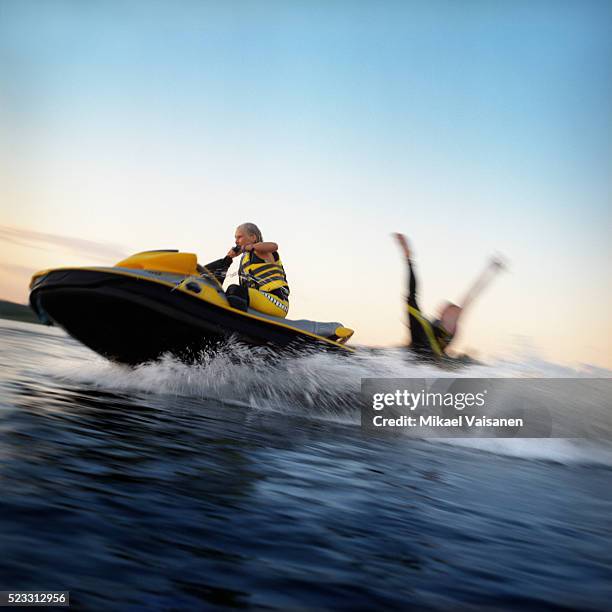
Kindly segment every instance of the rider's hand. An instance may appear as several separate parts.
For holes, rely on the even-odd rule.
[[[406,259],[410,259],[410,251],[406,237],[400,233],[394,233],[393,235],[398,243]]]
[[[502,271],[507,270],[508,266],[508,265],[505,259],[500,255],[494,255],[491,259],[491,265],[492,267],[498,269],[496,270]]]

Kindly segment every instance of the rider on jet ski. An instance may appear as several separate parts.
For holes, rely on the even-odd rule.
[[[288,297],[290,292],[282,262],[278,253],[278,245],[273,242],[264,242],[259,228],[254,223],[242,223],[235,231],[235,244],[224,258],[210,263],[206,266],[222,283],[234,257],[241,255],[239,274],[240,284],[230,285],[225,292],[231,306],[240,310],[246,311],[250,308],[266,314],[282,318],[287,316],[289,305]]]

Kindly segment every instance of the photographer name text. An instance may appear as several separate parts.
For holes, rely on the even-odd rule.
[[[460,415],[450,418],[441,417],[436,415],[432,415],[408,416],[404,415],[392,418],[383,416],[379,414],[373,417],[373,425],[376,427],[456,427],[460,428],[467,427],[524,427],[523,419],[519,418],[494,418],[483,416]]]

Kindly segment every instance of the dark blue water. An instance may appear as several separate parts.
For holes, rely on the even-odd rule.
[[[146,610],[247,608],[282,610],[327,609],[500,609],[609,610],[612,594],[612,467],[606,452],[560,440],[536,441],[505,440],[506,447],[475,448],[392,437],[366,438],[350,405],[350,389],[359,387],[359,376],[387,368],[394,375],[407,364],[337,362],[332,355],[275,364],[212,358],[205,366],[187,366],[169,361],[135,370],[109,365],[55,330],[0,321],[2,352],[0,359],[0,589],[70,590],[73,609]]]

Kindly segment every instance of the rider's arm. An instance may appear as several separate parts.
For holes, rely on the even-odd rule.
[[[406,297],[408,305],[409,305],[418,310],[420,309],[417,303],[417,291],[416,289],[417,285],[416,276],[413,269],[411,260],[407,258],[408,272],[408,292]]]
[[[263,255],[267,255],[272,253],[278,251],[278,244],[271,242],[259,242],[249,246],[246,250],[254,250],[258,256]]]
[[[218,279],[222,281],[224,280],[227,272],[232,262],[232,258],[228,256],[221,259],[209,263],[204,267]],[[198,265],[198,272],[201,274],[206,273],[202,266]]]
[[[416,299],[416,285],[417,283],[411,260],[411,252],[406,237],[400,233],[395,233],[394,236],[405,258],[408,268],[407,299],[407,303],[414,308],[419,309]]]

